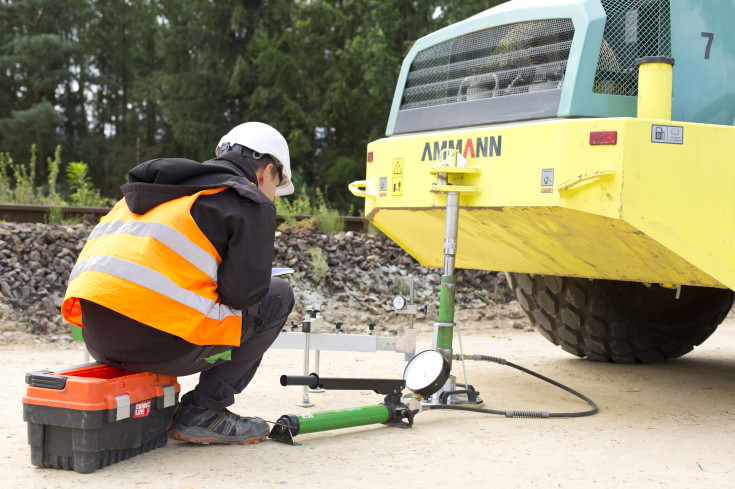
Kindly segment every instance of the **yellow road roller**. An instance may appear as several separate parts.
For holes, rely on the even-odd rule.
[[[367,145],[365,180],[350,183],[351,192],[365,199],[365,216],[425,266],[439,268],[444,262],[447,195],[457,196],[456,267],[506,272],[518,301],[540,333],[567,352],[596,361],[653,362],[682,356],[708,338],[731,310],[735,296],[735,55],[735,33],[728,24],[735,16],[735,1],[707,2],[692,0],[512,0],[418,40],[402,63],[385,137]]]

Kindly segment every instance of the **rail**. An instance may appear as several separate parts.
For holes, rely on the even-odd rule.
[[[53,207],[49,206],[0,203],[0,221],[23,223],[43,223],[47,221],[47,216]],[[81,218],[85,215],[90,215],[97,219],[108,213],[112,209],[107,207],[87,207],[65,206],[61,208],[65,218],[69,218],[77,216]],[[363,217],[339,216],[336,218],[340,220],[344,223],[344,230],[360,232],[365,230],[365,225],[366,221]],[[305,220],[315,216],[309,215],[294,215],[293,218],[298,221]],[[278,225],[286,221],[284,216],[278,214],[277,219]]]

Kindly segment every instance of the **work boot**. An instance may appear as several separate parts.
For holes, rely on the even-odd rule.
[[[260,418],[248,417],[241,417],[224,408],[216,409],[209,409],[198,406],[193,402],[193,393],[188,391],[182,398],[173,416],[173,426],[170,432],[170,437],[177,440],[200,444],[211,444],[215,443],[232,445],[258,443],[267,437],[269,430],[267,423]]]

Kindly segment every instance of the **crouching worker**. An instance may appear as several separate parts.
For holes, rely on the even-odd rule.
[[[96,360],[132,371],[181,376],[200,373],[198,385],[190,392],[184,394],[174,416],[171,438],[194,443],[250,444],[264,440],[269,426],[260,418],[236,416],[227,409],[253,378],[263,355],[276,338],[294,305],[293,291],[287,281],[271,277],[276,219],[274,196],[293,193],[288,145],[280,133],[266,124],[251,122],[234,127],[218,144],[215,159],[201,163],[184,159],[156,159],[139,165],[129,172],[129,183],[122,187],[124,198],[95,226],[70,276],[62,310],[65,320],[81,327],[87,348]]]

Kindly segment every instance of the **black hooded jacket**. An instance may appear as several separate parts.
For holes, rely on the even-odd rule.
[[[258,189],[254,170],[246,159],[232,152],[200,164],[192,160],[167,158],[148,161],[129,171],[129,183],[120,187],[131,212],[142,214],[162,203],[209,188],[229,187],[215,194],[200,196],[192,206],[191,214],[196,224],[217,250],[222,260],[218,270],[217,289],[222,302],[235,309],[244,310],[258,302],[268,292],[273,255],[276,215],[274,203]],[[176,357],[193,346],[180,338],[144,325],[103,307],[83,300],[83,335],[90,349],[105,352],[106,356],[122,362],[141,362],[156,354],[158,361]]]

